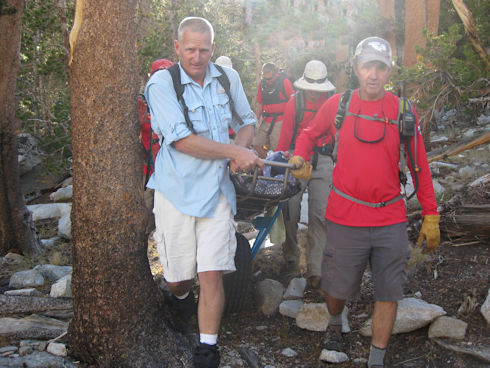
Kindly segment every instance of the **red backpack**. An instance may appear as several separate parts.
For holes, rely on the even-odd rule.
[[[145,176],[145,188],[150,176],[154,170],[154,165],[157,154],[160,148],[159,139],[157,135],[152,131],[151,127],[150,114],[147,102],[143,94],[139,94],[137,100],[138,113],[141,130],[141,138],[144,149],[144,161],[143,172]],[[174,64],[172,62],[166,59],[158,59],[152,63],[150,76],[154,74],[157,71],[166,69]]]

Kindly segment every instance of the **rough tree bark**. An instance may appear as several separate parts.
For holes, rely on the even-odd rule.
[[[17,134],[18,124],[15,118],[15,98],[16,80],[20,61],[19,57],[21,28],[21,21],[24,4],[24,0],[11,0],[1,4],[0,9],[0,149],[0,255],[3,255],[13,248],[25,254],[33,255],[40,252],[41,248],[35,234],[35,230],[32,220],[31,213],[27,210],[21,190],[18,163],[18,149]]]
[[[486,64],[487,67],[490,67],[490,62],[487,53],[483,47],[478,35],[478,33],[474,22],[473,17],[471,12],[466,5],[463,0],[452,0],[453,5],[457,12],[464,25],[465,31],[472,46],[474,50],[482,59]]]
[[[74,25],[70,35],[71,52],[70,73],[73,156],[72,254],[73,258],[72,288],[74,316],[69,329],[70,349],[73,355],[85,362],[100,367],[190,367],[192,358],[187,341],[167,327],[168,313],[162,305],[158,289],[152,277],[147,256],[145,229],[147,213],[143,205],[142,172],[142,153],[138,141],[139,128],[137,120],[136,97],[138,93],[136,39],[138,1],[77,0]]]

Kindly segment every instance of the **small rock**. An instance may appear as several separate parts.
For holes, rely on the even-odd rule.
[[[349,359],[346,353],[336,351],[323,349],[322,351],[319,359],[330,363],[341,363],[345,362],[349,360]]]
[[[320,331],[318,332],[326,331],[330,317],[325,303],[307,303],[302,306],[296,317],[296,324],[298,327],[312,331]]]
[[[474,129],[469,129],[463,133],[463,135],[465,138],[469,138],[474,136],[475,135],[475,131],[477,130]]]
[[[49,197],[52,201],[57,202],[64,202],[69,201],[72,199],[73,193],[73,187],[72,185],[68,185],[68,186],[60,188],[55,192],[51,193]]]
[[[19,346],[21,347],[30,346],[34,349],[38,351],[42,351],[46,350],[47,345],[47,341],[41,340],[21,340]]]
[[[438,317],[447,314],[442,307],[432,304],[430,304],[420,299],[412,298],[405,298],[398,302],[398,305],[396,318],[392,333],[395,334],[409,332],[416,330],[425,326]],[[364,336],[372,336],[371,325],[372,321],[370,318],[360,330],[360,334]]]
[[[71,274],[68,274],[59,280],[51,286],[50,297],[67,297],[71,298],[72,296],[71,285]]]
[[[463,167],[458,171],[459,175],[463,178],[469,178],[475,175],[476,174],[476,170],[474,167],[466,166],[464,167]]]
[[[9,286],[11,288],[18,289],[41,286],[45,284],[45,280],[41,273],[34,269],[30,270],[20,271],[13,274],[10,279]]]
[[[265,279],[257,284],[256,293],[256,299],[259,309],[264,315],[269,316],[277,312],[283,296],[284,292],[284,288],[280,282],[275,280],[269,279]]]
[[[67,214],[59,219],[58,224],[58,236],[59,236],[66,239],[71,239],[71,218],[69,214]]]
[[[465,322],[455,318],[445,316],[441,316],[432,322],[429,328],[428,335],[429,338],[449,338],[461,340],[465,337],[467,326],[468,324]]]
[[[283,296],[283,299],[289,300],[290,299],[299,299],[303,297],[304,292],[306,285],[306,279],[304,278],[293,278],[290,282],[286,291]]]
[[[7,253],[4,257],[4,259],[8,261],[8,263],[13,264],[20,264],[24,262],[24,256],[21,255],[16,253]]]
[[[54,355],[59,356],[63,356],[61,357],[67,356],[67,350],[65,344],[53,342],[52,342],[48,344],[47,348],[47,352]]]
[[[51,238],[45,239],[41,239],[40,242],[43,247],[47,249],[51,248],[52,247],[61,239],[59,236],[56,236]]]
[[[298,355],[297,352],[290,348],[284,348],[286,349],[282,350],[281,354],[288,357],[294,357]]]
[[[42,265],[38,265],[34,267],[34,270],[36,270],[40,272],[43,276],[51,281],[56,281],[72,273],[72,266],[61,266],[49,264],[44,264]]]
[[[59,218],[65,215],[70,213],[71,209],[71,203],[49,203],[47,204],[42,204],[28,205],[27,207],[30,212],[32,212],[32,217],[34,221],[42,220],[52,218]]]
[[[32,346],[23,346],[19,348],[19,354],[20,356],[24,356],[32,353],[34,350]]]
[[[303,305],[303,301],[299,300],[284,300],[279,306],[279,310],[280,314],[291,318],[296,318],[299,311]]]

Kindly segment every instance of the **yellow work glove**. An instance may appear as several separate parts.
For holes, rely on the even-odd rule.
[[[423,253],[427,253],[435,250],[440,242],[440,231],[439,227],[440,215],[426,215],[423,222],[416,245],[419,247],[422,243],[425,237],[426,241],[426,247]]]
[[[291,158],[287,163],[295,165],[296,169],[291,169],[291,173],[295,178],[309,180],[311,176],[312,169],[312,165],[310,163],[306,162],[304,158],[300,156],[296,155]]]

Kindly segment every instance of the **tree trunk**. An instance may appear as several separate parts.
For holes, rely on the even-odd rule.
[[[5,3],[0,9],[0,141],[0,255],[4,255],[11,249],[16,249],[25,254],[33,255],[40,252],[41,248],[37,240],[31,214],[26,208],[24,198],[21,191],[18,162],[18,151],[17,132],[18,126],[15,116],[16,103],[15,98],[16,80],[20,61],[19,57],[22,13],[24,4],[23,0],[12,0]]]
[[[404,54],[403,65],[407,67],[411,67],[415,66],[417,59],[416,46],[424,47],[426,40],[423,34],[423,29],[426,29],[437,36],[440,12],[440,0],[405,0],[405,31]]]
[[[169,314],[162,305],[159,292],[150,272],[145,235],[147,215],[143,202],[142,173],[142,152],[138,143],[139,129],[137,118],[136,100],[138,89],[136,41],[138,1],[77,0],[74,27],[70,35],[72,57],[70,74],[73,158],[72,254],[73,258],[72,288],[74,315],[69,331],[70,349],[76,357],[87,363],[102,367],[182,367],[191,365],[191,354],[185,339],[168,328]]]
[[[482,59],[486,64],[487,67],[490,67],[490,64],[487,53],[483,47],[478,35],[478,33],[474,22],[473,17],[471,12],[466,5],[463,0],[452,0],[453,5],[464,25],[465,31],[474,50]]]

